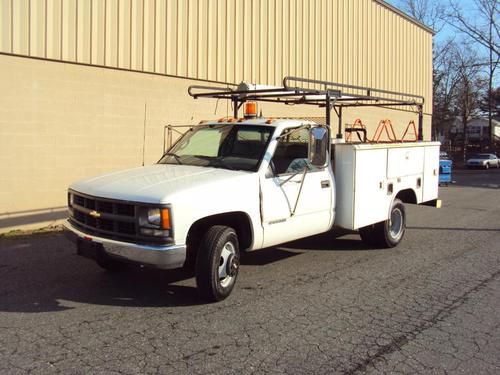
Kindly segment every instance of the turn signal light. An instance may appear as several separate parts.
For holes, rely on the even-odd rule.
[[[165,208],[161,209],[161,225],[162,229],[170,230],[171,228],[170,213],[168,208]]]

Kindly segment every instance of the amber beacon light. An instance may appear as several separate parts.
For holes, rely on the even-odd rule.
[[[255,102],[247,102],[246,104],[245,102],[244,113],[244,117],[247,118],[256,118],[257,116],[257,103]]]

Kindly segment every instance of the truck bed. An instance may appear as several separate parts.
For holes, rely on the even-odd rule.
[[[438,195],[439,171],[439,142],[414,142],[410,143],[357,144],[343,143],[333,145],[335,183],[337,191],[335,225],[348,229],[355,230],[388,219],[389,211],[393,200],[399,192],[404,191],[404,196],[418,204],[436,199]]]

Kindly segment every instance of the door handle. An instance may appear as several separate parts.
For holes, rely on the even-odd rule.
[[[321,182],[321,188],[329,188],[330,186],[330,181],[328,180],[324,180],[322,181]]]

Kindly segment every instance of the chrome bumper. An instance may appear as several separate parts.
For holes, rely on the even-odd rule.
[[[77,244],[80,241],[85,241],[101,245],[104,251],[108,256],[130,262],[153,266],[157,268],[166,269],[170,269],[179,268],[183,266],[186,259],[186,246],[171,246],[142,245],[112,240],[99,237],[82,232],[66,220],[63,224],[65,230],[65,234],[68,239]]]

